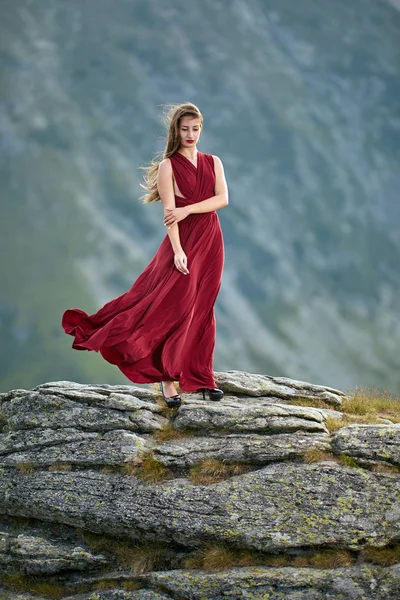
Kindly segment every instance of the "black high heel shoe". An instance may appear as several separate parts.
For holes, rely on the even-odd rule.
[[[217,388],[201,388],[203,395],[203,400],[205,400],[205,393],[207,390],[209,397],[209,399],[213,401],[219,401],[223,397],[224,393],[223,391]]]
[[[160,386],[163,396],[164,400],[169,408],[173,408],[178,407],[181,405],[181,399],[179,395],[175,395],[171,397],[166,397],[164,393],[163,386],[163,382],[160,382]]]

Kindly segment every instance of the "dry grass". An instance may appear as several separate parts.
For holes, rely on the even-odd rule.
[[[307,557],[308,561],[308,566],[315,568],[319,568],[323,569],[343,567],[353,564],[354,560],[350,552],[344,549],[333,549],[331,550],[319,551]]]
[[[133,581],[124,581],[119,584],[121,588],[128,590],[138,590],[141,588],[141,584],[139,582]]]
[[[221,544],[208,544],[191,554],[184,562],[184,567],[188,569],[195,569],[199,568],[211,571],[220,571],[239,566],[250,566],[258,564],[262,564],[261,556],[258,552],[249,550],[244,551],[232,548],[227,544],[219,543]]]
[[[25,473],[31,473],[35,471],[35,467],[31,464],[33,463],[26,462],[22,462],[17,465],[18,470]]]
[[[337,457],[331,452],[326,450],[312,449],[308,449],[303,452],[302,455],[303,460],[308,463],[319,462],[329,460],[335,462],[339,462]]]
[[[294,404],[302,406],[309,406],[319,408],[328,408],[342,413],[342,419],[337,419],[330,416],[325,421],[325,425],[331,434],[343,427],[354,424],[382,424],[380,419],[385,418],[390,420],[394,423],[400,423],[400,398],[393,394],[384,390],[380,390],[375,388],[364,388],[357,386],[353,389],[348,389],[346,396],[342,397],[342,403],[341,407],[334,407],[330,405],[323,400],[318,398],[299,398],[294,400]]]
[[[116,586],[116,581],[113,579],[102,579],[92,584],[95,589],[101,590],[114,589]]]
[[[350,456],[347,455],[343,453],[339,453],[338,456],[339,461],[347,466],[358,468],[362,468],[362,464],[361,466],[354,457]]]
[[[292,403],[296,405],[308,407],[320,408],[324,408],[332,410],[339,410],[340,412],[340,407],[336,407],[320,398],[306,397],[297,397],[299,398],[294,397]]]
[[[342,400],[342,410],[348,414],[365,416],[368,415],[375,415],[376,417],[387,418],[396,423],[400,423],[400,398],[393,394],[384,390],[380,390],[375,388],[364,388],[357,386],[353,390],[349,390],[346,397]]]
[[[72,471],[73,468],[71,464],[70,463],[66,463],[58,462],[51,465],[48,467],[48,471],[55,471],[59,470],[68,471]]]
[[[121,468],[120,465],[106,465],[100,469],[101,472],[105,474],[110,474],[119,473],[121,472]]]
[[[370,467],[371,470],[375,472],[392,473],[399,473],[400,471],[400,467],[395,465],[391,465],[382,463],[375,463],[377,464],[372,464]]]
[[[54,599],[57,600],[74,593],[74,588],[62,586],[50,583],[37,576],[31,575],[12,575],[4,574],[0,576],[0,584],[2,584],[8,589],[16,593],[29,593],[37,595],[47,598],[50,600]]]
[[[400,543],[381,548],[371,547],[373,546],[367,546],[361,550],[361,554],[364,560],[381,565],[385,566],[389,566],[400,562]]]
[[[131,570],[132,573],[136,574],[140,574],[151,571],[158,570],[165,568],[167,552],[167,548],[163,545],[159,543],[145,543],[138,545],[133,544],[128,542],[129,543],[120,543],[115,549],[121,563]]]
[[[341,428],[354,424],[381,424],[380,420],[380,416],[375,414],[359,415],[347,414],[343,412],[343,416],[341,420],[330,416],[325,419],[325,424],[330,433],[334,433]]]
[[[133,458],[124,464],[121,468],[122,471],[130,476],[134,476],[139,478],[148,483],[155,483],[165,479],[168,477],[169,473],[168,469],[161,464],[154,456],[152,450],[144,451],[140,456]]]
[[[93,553],[110,553],[115,545],[121,541],[116,538],[112,538],[108,536],[101,534],[96,534],[92,532],[85,530],[81,528],[74,528],[77,534],[87,545]]]
[[[194,483],[204,485],[215,483],[226,479],[232,476],[241,474],[247,471],[249,467],[242,463],[230,463],[216,459],[210,458],[212,459],[205,459],[190,468],[189,475],[189,479]]]
[[[80,528],[76,530],[79,535],[94,553],[105,553],[113,557],[117,557],[121,564],[129,568],[135,574],[143,573],[148,571],[162,569],[165,565],[165,561],[168,549],[163,543],[152,543],[148,542],[139,544],[129,540],[121,539],[93,533]],[[106,585],[108,580],[102,580],[96,587],[100,589],[103,585]],[[126,582],[133,586],[129,589],[136,589],[136,582]]]
[[[175,428],[173,423],[169,422],[158,430],[154,432],[154,437],[156,441],[161,443],[170,441],[171,440],[180,439],[194,435],[196,432],[189,430],[179,430]]]
[[[188,569],[202,569],[212,571],[223,571],[234,567],[249,566],[259,566],[282,567],[290,566],[299,567],[310,567],[322,569],[346,566],[353,564],[356,560],[349,551],[342,549],[333,549],[317,550],[313,552],[300,555],[292,555],[283,552],[279,553],[264,553],[253,550],[241,550],[230,547],[228,544],[214,544],[210,543],[205,545],[201,548],[194,552],[185,560],[184,567]]]

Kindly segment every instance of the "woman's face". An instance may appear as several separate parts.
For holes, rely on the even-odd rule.
[[[187,116],[183,116],[180,121],[179,131],[180,135],[181,147],[188,148],[196,146],[200,136],[201,132],[201,126],[199,117]]]

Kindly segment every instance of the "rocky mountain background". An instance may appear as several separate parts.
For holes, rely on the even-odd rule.
[[[48,381],[127,383],[119,371],[96,354],[71,351],[71,341],[60,328],[63,310],[77,306],[90,313],[128,289],[155,253],[164,235],[161,204],[142,205],[141,170],[163,146],[162,105],[190,100],[202,109],[206,126],[198,149],[221,156],[230,190],[230,205],[219,212],[226,245],[226,261],[222,287],[216,306],[217,328],[215,370],[242,369],[307,380],[341,389],[356,385],[379,386],[396,393],[400,392],[400,323],[398,300],[400,291],[399,137],[400,4],[397,0],[312,1],[272,0],[204,0],[197,2],[146,0],[2,0],[0,7],[0,63],[1,201],[0,379],[2,392],[18,387],[29,388]]]
[[[203,401],[200,394],[184,394],[180,409],[167,409],[156,389],[122,385],[88,385],[67,381],[47,382],[31,389],[15,389],[0,395],[0,599],[5,600],[43,600],[56,597],[71,600],[239,600],[398,600],[400,588],[400,419],[398,402],[349,396],[337,389],[301,381],[231,370],[216,373],[218,386],[226,392],[221,402]]]

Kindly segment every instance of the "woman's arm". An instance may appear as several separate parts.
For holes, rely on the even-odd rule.
[[[187,207],[190,214],[211,212],[228,205],[229,201],[228,196],[228,189],[222,162],[219,157],[213,155],[214,163],[214,169],[216,178],[214,190],[215,191],[215,195],[203,201],[192,204]]]
[[[176,207],[175,202],[172,174],[172,167],[170,159],[165,159],[160,162],[158,171],[157,184],[159,194],[164,207],[164,219],[165,217],[167,208],[172,209]],[[167,231],[174,253],[175,253],[183,249],[180,242],[178,223],[174,223]]]
[[[176,209],[172,173],[172,167],[170,159],[165,159],[159,163],[157,182],[158,192],[164,207],[164,220],[167,210]],[[189,274],[189,271],[187,267],[187,257],[181,245],[178,224],[177,222],[168,227],[168,234],[172,247],[174,255],[174,263],[176,268],[183,274]]]

